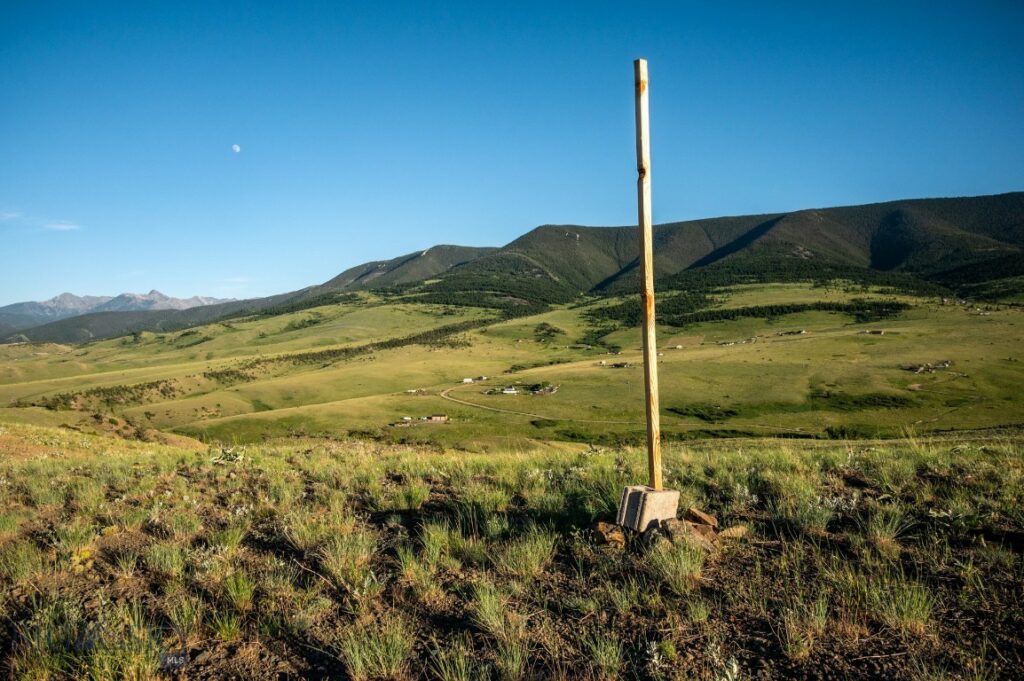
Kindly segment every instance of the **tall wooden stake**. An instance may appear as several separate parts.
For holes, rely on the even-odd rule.
[[[634,60],[636,141],[638,179],[637,184],[643,312],[643,344],[649,477],[649,486],[657,490],[662,490],[659,401],[658,386],[655,317],[654,272],[652,241],[650,150],[648,91],[649,87],[647,63],[645,59]]]

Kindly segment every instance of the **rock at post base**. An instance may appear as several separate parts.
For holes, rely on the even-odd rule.
[[[661,522],[660,529],[673,544],[685,543],[709,553],[713,552],[718,540],[713,528],[709,526],[699,525],[683,520],[673,518]]]
[[[601,521],[595,524],[594,531],[597,539],[597,543],[609,545],[614,548],[624,548],[626,539],[622,528],[611,523]]]
[[[689,507],[684,514],[684,519],[695,524],[709,526],[713,528],[718,528],[718,521],[716,517],[706,513],[694,507]]]
[[[660,527],[658,529],[646,532],[640,535],[640,543],[645,552],[658,551],[673,545],[671,541]]]
[[[685,520],[690,526],[691,530],[713,542],[717,542],[717,532],[712,526],[693,523]]]

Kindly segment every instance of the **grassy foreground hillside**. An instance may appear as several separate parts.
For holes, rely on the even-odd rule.
[[[1020,435],[1024,414],[1020,307],[913,295],[861,284],[744,284],[660,297],[659,364],[667,482],[690,506],[716,515],[719,528],[626,535],[597,524],[612,520],[622,485],[644,481],[641,353],[636,297],[593,297],[544,306],[476,300],[426,303],[421,289],[350,293],[172,332],[148,332],[82,345],[29,343],[0,346],[0,653],[14,678],[248,678],[457,679],[1011,678],[1024,661],[1024,462]]]
[[[512,318],[496,309],[419,303],[417,295],[358,293],[331,304],[272,315],[256,315],[170,333],[144,333],[85,345],[25,344],[0,346],[0,421],[72,426],[86,432],[111,431],[145,439],[170,431],[208,441],[253,442],[280,436],[368,437],[382,441],[428,444],[477,450],[559,441],[609,445],[636,444],[643,438],[642,380],[638,307],[632,298],[593,299]],[[909,432],[1019,428],[1024,421],[1024,365],[1019,349],[1024,322],[1021,307],[971,304],[860,287],[766,284],[725,287],[705,295],[668,293],[659,300],[662,426],[667,439],[761,436],[801,438],[892,437]],[[444,425],[419,420],[435,413],[451,417]],[[503,387],[516,387],[518,395],[500,394]],[[463,385],[464,377],[489,379]]]
[[[953,438],[841,443],[740,440],[671,445],[666,452],[666,484],[682,492],[682,503],[717,515],[720,531],[712,541],[695,536],[670,539],[655,532],[602,542],[593,522],[612,519],[622,485],[643,480],[641,451],[577,446],[477,454],[353,441],[293,439],[246,447],[207,447],[197,442],[146,443],[49,427],[6,424],[0,430],[0,656],[15,679],[189,678],[516,679],[522,678],[663,679],[815,678],[1014,679],[1024,663],[1024,459],[1019,440]]]

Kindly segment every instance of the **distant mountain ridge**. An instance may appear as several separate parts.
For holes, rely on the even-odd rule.
[[[27,328],[86,314],[101,312],[119,312],[157,310],[184,310],[200,306],[229,302],[232,299],[220,299],[211,297],[199,296],[183,299],[168,296],[156,290],[151,290],[148,294],[124,293],[117,296],[80,296],[66,292],[44,301],[28,301],[0,307],[0,328],[9,332]]]
[[[654,231],[656,286],[659,290],[684,290],[754,281],[815,281],[840,278],[861,282],[985,295],[987,291],[1011,291],[1024,288],[1024,191],[990,196],[904,200],[865,205],[703,219],[657,225]],[[440,245],[388,260],[370,262],[350,268],[322,284],[265,298],[226,302],[184,309],[149,308],[119,313],[113,299],[96,304],[106,308],[5,334],[0,316],[0,339],[79,342],[145,330],[168,331],[239,314],[274,313],[330,302],[333,294],[367,289],[389,290],[422,302],[528,310],[532,306],[570,302],[581,294],[606,295],[637,291],[638,241],[635,226],[599,227],[544,224],[498,249]]]
[[[169,297],[156,290],[151,290],[148,294],[123,293],[99,305],[93,311],[97,312],[104,311],[175,310],[182,310],[200,306],[229,302],[235,299],[222,299],[204,296],[195,296],[184,299]]]

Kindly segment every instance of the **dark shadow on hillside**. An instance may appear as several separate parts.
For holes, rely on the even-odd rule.
[[[639,258],[636,258],[617,272],[608,276],[597,284],[590,290],[595,291],[601,291],[614,282],[629,274],[629,273],[637,271],[639,264]]]
[[[786,216],[782,215],[761,223],[731,242],[714,250],[707,255],[699,259],[685,269],[691,269],[706,266],[749,247],[758,239],[766,234]]]
[[[885,271],[893,270],[906,262],[914,247],[911,221],[905,211],[901,209],[892,212],[884,217],[871,240],[870,245],[871,268]]]

